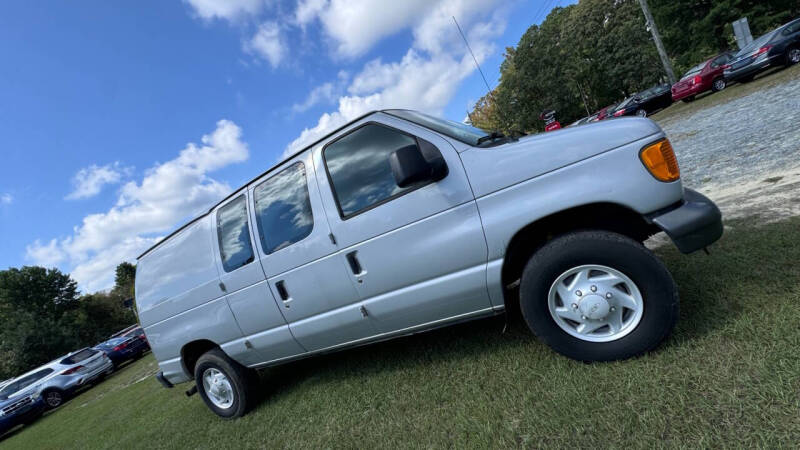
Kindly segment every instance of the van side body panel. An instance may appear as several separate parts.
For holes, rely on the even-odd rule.
[[[185,344],[197,339],[206,339],[221,345],[242,337],[241,332],[219,285],[219,277],[213,250],[211,216],[201,218],[140,259],[137,265],[135,290],[139,319],[144,329],[152,350],[166,378],[174,384],[187,380],[180,362],[181,350]],[[230,357],[247,361],[249,352],[242,344],[242,348],[233,348]]]
[[[585,142],[583,152],[576,145],[571,151],[577,163],[563,165],[558,155],[562,150],[560,146],[547,148],[548,140],[542,140],[528,147],[510,148],[517,167],[503,167],[504,178],[510,182],[504,186],[500,177],[487,176],[486,165],[505,160],[505,154],[503,149],[473,149],[462,152],[461,156],[470,179],[481,180],[472,184],[482,195],[476,199],[483,223],[489,250],[487,284],[493,306],[499,308],[503,306],[502,265],[510,241],[517,232],[529,224],[555,213],[579,206],[600,203],[613,203],[642,214],[651,213],[679,202],[683,197],[683,189],[680,180],[669,183],[659,182],[647,171],[638,158],[638,152],[646,145],[665,137],[660,131],[614,148],[604,140],[595,138],[597,142]],[[640,137],[650,128],[649,120],[631,119],[617,119],[627,126],[640,126]]]

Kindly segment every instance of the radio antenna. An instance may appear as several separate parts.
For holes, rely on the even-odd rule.
[[[474,54],[460,26],[454,15],[452,18],[474,62],[487,88],[488,93],[493,99],[492,90]]]
[[[487,89],[487,95],[495,106],[500,116],[501,121],[509,123],[507,117],[497,103],[487,79],[480,66],[469,44],[465,35],[455,17],[456,16],[451,16],[474,62],[476,67],[480,74],[484,82]],[[468,114],[471,121],[471,115]],[[525,132],[520,134],[525,135]]]

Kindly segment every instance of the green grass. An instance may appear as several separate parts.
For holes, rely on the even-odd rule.
[[[800,434],[800,217],[788,221],[757,227],[744,223],[732,223],[709,257],[701,253],[683,257],[670,246],[657,250],[672,272],[681,290],[681,319],[674,334],[659,350],[634,360],[604,364],[582,364],[554,354],[516,322],[502,335],[503,319],[485,320],[279,367],[262,375],[266,398],[248,415],[236,421],[222,421],[205,408],[199,397],[185,398],[186,385],[170,390],[162,389],[151,376],[157,367],[149,355],[2,442],[5,448],[269,448],[544,447],[794,447]]]
[[[685,117],[696,112],[709,107],[725,103],[761,90],[777,86],[791,80],[800,78],[800,64],[786,69],[781,68],[770,70],[759,75],[752,83],[735,83],[718,93],[709,92],[698,96],[694,102],[686,103],[680,101],[650,117],[652,119],[660,123]]]

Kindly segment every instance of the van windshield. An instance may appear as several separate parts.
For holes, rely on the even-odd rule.
[[[414,111],[394,109],[383,111],[389,114],[404,119],[435,131],[452,138],[476,147],[480,138],[489,134],[480,129],[466,124],[438,118]]]

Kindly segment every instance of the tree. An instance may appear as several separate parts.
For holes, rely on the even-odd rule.
[[[117,294],[125,298],[132,298],[134,294],[135,278],[136,266],[128,262],[123,262],[118,265],[115,270],[115,285],[112,291]]]
[[[70,317],[79,306],[79,300],[76,282],[56,269],[47,269],[39,267],[24,267],[20,269],[14,268],[0,272],[0,317],[4,323],[0,330],[0,377],[9,376],[73,349],[79,344],[70,325]]]
[[[480,99],[471,115],[476,123],[491,125],[490,129],[542,131],[544,123],[537,118],[544,109],[555,109],[560,122],[568,123],[629,96],[653,85],[667,81],[638,0],[580,0],[577,4],[553,9],[540,25],[532,25],[521,37],[516,47],[507,48],[500,69],[500,81],[491,98]],[[800,14],[800,3],[796,0],[648,0],[671,61],[679,73],[735,45],[731,22],[747,15],[754,35],[760,35]]]
[[[118,284],[112,292],[79,296],[76,282],[58,270],[32,267],[13,268],[0,272],[0,319],[3,325],[0,329],[0,378],[15,376],[67,353],[88,346],[92,346],[106,339],[110,334],[135,322],[136,318],[132,311],[123,307],[123,292],[132,291],[133,281],[129,266],[118,270]]]

